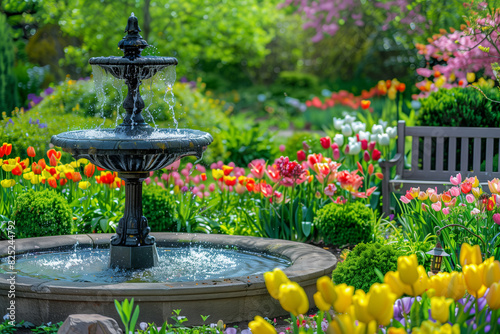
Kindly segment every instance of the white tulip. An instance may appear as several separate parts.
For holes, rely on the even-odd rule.
[[[382,134],[384,131],[383,126],[381,125],[374,124],[372,127],[372,131],[371,129],[372,134]]]
[[[361,144],[360,142],[356,142],[349,145],[349,150],[348,154],[351,155],[356,155],[360,153],[361,151]]]
[[[390,138],[396,138],[397,134],[397,128],[395,127],[387,127],[386,129],[386,133],[388,134]]]
[[[389,146],[390,142],[390,138],[388,134],[379,134],[378,137],[378,141],[377,141],[379,145],[384,146]]]
[[[344,124],[342,127],[342,134],[345,136],[351,136],[353,132],[351,126],[348,124]]]
[[[370,132],[366,131],[361,131],[358,133],[359,139],[360,141],[364,139],[366,139],[368,141],[370,138],[370,134],[371,136]]]
[[[358,121],[351,123],[352,130],[353,128],[354,133],[359,133],[361,131],[365,131],[366,129],[366,124],[362,122]]]
[[[334,117],[333,120],[334,128],[337,130],[341,130],[342,127],[344,123],[344,120],[343,119],[339,119]]]
[[[344,123],[350,124],[355,121],[356,118],[354,116],[346,115],[344,119]]]
[[[384,128],[386,128],[388,124],[388,122],[386,121],[381,120],[383,119],[379,119],[379,123],[378,121],[379,125],[380,125]]]
[[[377,142],[378,140],[378,135],[376,134],[371,134],[370,137],[370,142],[374,142],[373,141]]]
[[[339,147],[342,146],[343,146],[344,142],[344,136],[341,134],[336,134],[333,139],[333,140]]]

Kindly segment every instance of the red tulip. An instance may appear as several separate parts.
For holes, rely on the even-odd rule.
[[[368,141],[366,139],[362,139],[361,142],[361,146],[362,150],[367,150],[368,148]]]
[[[55,154],[52,154],[49,158],[49,162],[50,166],[57,166],[58,161]]]
[[[60,185],[63,186],[69,181],[65,178],[61,178],[59,181]]]
[[[375,149],[374,149],[372,153],[372,160],[377,161],[381,158],[381,152],[379,150]]]
[[[376,143],[377,142],[373,141],[369,143],[368,146],[368,151],[372,152],[375,148],[376,144]]]
[[[206,181],[207,179],[206,173],[202,173],[201,176],[202,181]]]
[[[90,163],[86,165],[84,169],[84,173],[88,179],[89,178],[92,177],[95,171],[95,167],[97,167],[91,163]]]
[[[306,154],[303,150],[299,150],[297,153],[297,158],[298,162],[301,162],[306,160]]]
[[[73,173],[72,177],[72,181],[76,183],[82,180],[82,176],[81,176],[80,172],[76,172],[74,173]]]
[[[329,149],[331,145],[331,141],[330,137],[327,136],[327,137],[320,138],[320,142],[322,147],[325,149]]]
[[[365,110],[369,108],[371,103],[371,101],[367,100],[362,100],[361,103],[361,108]]]
[[[57,188],[57,182],[55,178],[54,177],[50,177],[49,179],[48,177],[48,182],[49,186],[51,186],[53,188]]]
[[[369,162],[371,159],[369,152],[365,150],[363,156],[363,158],[365,162]]]
[[[396,87],[397,91],[401,92],[401,93],[405,91],[406,87],[404,83],[401,83]]]

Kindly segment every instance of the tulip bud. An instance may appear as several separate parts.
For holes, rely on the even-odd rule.
[[[252,333],[259,334],[276,334],[276,330],[273,325],[272,325],[266,321],[266,320],[259,316],[255,316],[254,320],[250,322],[249,323],[248,325]]]
[[[322,147],[325,149],[329,149],[331,145],[331,141],[330,137],[326,136],[328,137],[324,137],[320,138],[320,142]]]
[[[299,150],[297,153],[297,158],[298,162],[301,162],[306,160],[306,154],[303,150]]]
[[[498,282],[500,282],[500,262],[498,261],[492,261],[494,262],[485,263],[483,278],[483,282],[486,287],[490,287],[493,283]]]
[[[274,271],[264,273],[264,278],[267,290],[274,299],[278,299],[279,297],[279,290],[281,285],[289,282],[289,280],[285,273],[279,269],[275,268]]]
[[[309,303],[308,298],[304,290],[299,284],[295,282],[290,281],[287,283],[282,284],[279,288],[279,300],[281,305],[283,309],[297,316],[300,314],[305,314],[309,309]]]
[[[338,160],[340,157],[340,150],[338,148],[334,148],[336,149],[333,149],[333,158],[334,160]]]
[[[493,310],[497,310],[500,309],[500,282],[495,282],[497,283],[494,283],[490,286],[488,294],[487,293],[486,298],[489,308]]]
[[[413,254],[409,256],[399,256],[397,266],[401,281],[405,284],[411,285],[415,283],[419,276],[417,266],[418,268],[418,261],[416,256],[417,255]]]
[[[368,145],[368,151],[372,152],[375,149],[376,143],[375,141],[371,141]]]
[[[333,305],[337,298],[337,295],[332,281],[329,277],[325,276],[323,276],[317,280],[317,289],[321,294],[324,301],[330,305]]]
[[[449,310],[450,306],[453,302],[453,299],[451,299],[443,297],[432,297],[430,301],[431,303],[431,316],[436,320],[444,324],[448,321],[449,317]]]
[[[361,142],[361,146],[362,150],[367,150],[368,148],[368,141],[367,139],[363,139],[359,142]]]
[[[369,162],[371,158],[370,155],[368,151],[364,151],[363,158],[365,162]]]
[[[303,150],[306,152],[308,152],[310,148],[310,147],[306,141],[304,141],[302,142]]]

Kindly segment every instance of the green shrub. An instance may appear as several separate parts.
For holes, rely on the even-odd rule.
[[[9,114],[19,102],[18,97],[17,84],[13,69],[14,69],[14,46],[12,40],[9,26],[8,26],[6,17],[4,14],[0,14],[0,113],[5,112]]]
[[[22,238],[57,235],[62,235],[71,233],[72,227],[72,211],[65,198],[61,195],[49,189],[37,191],[31,189],[24,193],[20,194],[16,200],[15,205],[13,218],[16,223],[16,237]]]
[[[151,185],[143,187],[143,214],[148,220],[148,224],[153,232],[177,232],[177,219],[175,218],[177,214],[176,204],[175,200],[166,190],[159,186]]]
[[[378,243],[359,243],[352,251],[348,253],[347,257],[344,262],[338,263],[332,274],[332,279],[335,284],[345,283],[357,289],[361,289],[368,292],[371,285],[375,283],[380,283],[380,279],[375,272],[377,268],[384,276],[388,271],[397,271],[397,260],[399,256],[405,255],[405,252],[390,244],[382,245]]]
[[[473,88],[454,88],[450,89],[440,89],[439,91],[431,93],[427,98],[420,100],[422,105],[417,118],[417,125],[426,126],[472,127],[497,127],[500,122],[500,104],[492,102],[487,99],[477,90]],[[500,91],[496,88],[481,87],[481,89],[488,98],[496,101],[500,100]]]
[[[325,206],[317,212],[315,219],[315,224],[319,229],[320,234],[325,243],[337,245],[356,244],[360,242],[365,242],[370,239],[372,232],[370,222],[372,218],[372,210],[360,202],[348,202],[343,205],[332,203]]]
[[[292,135],[286,139],[285,148],[285,152],[283,152],[283,155],[287,155],[291,158],[296,159],[297,155],[296,154],[299,150],[303,150],[303,142],[305,141],[310,148],[311,152],[317,152],[325,154],[326,151],[321,147],[320,142],[320,135],[315,132],[299,131],[294,131]],[[309,153],[305,150],[306,155]],[[331,150],[327,152],[331,154]]]

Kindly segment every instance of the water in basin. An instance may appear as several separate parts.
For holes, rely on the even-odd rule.
[[[292,264],[286,259],[260,253],[227,249],[220,249],[199,246],[175,248],[158,247],[159,265],[150,269],[132,270],[112,269],[108,268],[109,260],[109,249],[79,249],[75,251],[42,253],[21,255],[16,260],[16,270],[19,276],[25,276],[43,279],[79,282],[108,283],[181,282],[215,279],[223,279],[242,276],[257,275],[278,268],[283,269]],[[0,272],[10,272],[6,259],[2,259],[0,266]]]

